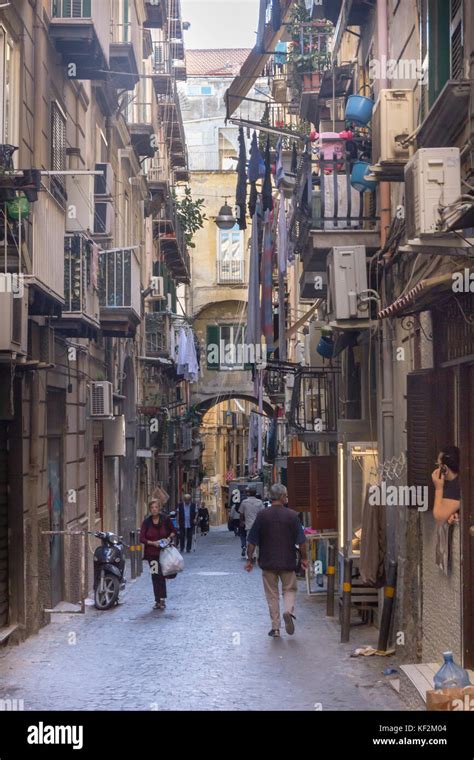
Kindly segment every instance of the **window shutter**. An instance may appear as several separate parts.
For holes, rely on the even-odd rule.
[[[207,365],[207,370],[219,370],[219,348],[216,357],[215,352],[209,351],[209,346],[215,346],[219,347],[219,327],[216,325],[208,325],[207,328],[206,351]],[[212,360],[216,359],[216,361]]]
[[[316,456],[310,458],[311,473],[310,484],[312,501],[311,504],[311,525],[313,529],[320,530],[333,530],[337,529],[337,456]]]
[[[451,0],[450,7],[450,45],[451,67],[451,78],[459,80],[464,78],[464,56],[463,11],[463,4],[462,0]]]
[[[288,494],[288,500],[290,508],[296,511],[311,511],[310,467],[310,457],[288,457],[287,464]]]
[[[410,373],[407,378],[407,471],[408,485],[427,486],[431,484],[431,474],[434,468],[435,457],[433,405],[434,383],[434,370],[423,370],[418,372]]]
[[[422,370],[408,374],[407,381],[407,477],[409,486],[429,486],[432,504],[432,483],[431,474],[435,468],[436,459],[442,445],[453,444],[454,420],[452,411],[454,407],[454,387],[452,369],[439,369],[437,370]]]

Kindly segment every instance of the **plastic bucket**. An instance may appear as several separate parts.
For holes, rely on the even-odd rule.
[[[368,162],[358,161],[353,164],[351,176],[351,184],[358,192],[374,191],[376,188],[376,182],[371,180],[366,179],[366,175],[370,172],[370,165]]]
[[[374,104],[373,100],[365,96],[357,95],[351,95],[347,100],[345,117],[347,121],[350,121],[362,126],[365,126],[371,121]]]
[[[332,338],[328,336],[321,336],[321,337],[317,347],[317,353],[323,357],[328,359],[332,358],[334,350],[334,342]]]

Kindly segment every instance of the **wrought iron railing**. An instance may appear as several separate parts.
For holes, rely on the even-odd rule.
[[[351,184],[352,162],[346,158],[339,158],[335,156],[330,159],[319,158],[318,163],[320,168],[319,179],[319,185],[313,184],[313,194],[311,214],[312,228],[324,230],[365,229],[376,229],[378,220],[376,204],[376,194],[357,191]]]
[[[108,251],[102,251],[99,256],[99,287],[100,307],[105,308],[132,308],[140,316],[141,312],[140,267],[136,258],[134,250],[130,248],[125,248]]]
[[[235,284],[244,283],[245,273],[245,261],[242,259],[233,260],[218,260],[217,265],[217,280],[218,284]]]
[[[145,315],[145,332],[146,356],[152,358],[158,358],[169,354],[170,350],[170,329],[169,320],[165,314],[155,313],[150,313]]]
[[[297,432],[310,434],[315,438],[319,437],[323,440],[337,435],[337,424],[339,409],[339,369],[315,368],[301,368],[296,372],[292,396],[289,420],[290,427]]]

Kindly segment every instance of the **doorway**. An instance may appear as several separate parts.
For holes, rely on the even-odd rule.
[[[64,531],[63,476],[63,428],[65,417],[65,402],[63,392],[48,391],[47,398],[47,465],[48,487],[48,503],[50,518],[50,531]],[[64,576],[63,572],[64,540],[63,535],[51,535],[50,540],[50,583],[51,607],[53,608],[64,599]]]
[[[463,555],[462,574],[463,612],[463,648],[464,666],[470,669],[474,669],[474,526],[474,365],[469,365],[461,368],[460,408],[461,436],[461,467],[462,507],[461,511]]]

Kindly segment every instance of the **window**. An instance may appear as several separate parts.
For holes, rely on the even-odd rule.
[[[57,101],[51,102],[51,167],[52,171],[62,171],[66,170],[66,118]],[[51,183],[52,194],[59,200],[63,201],[66,196],[64,176],[53,176]]]
[[[249,369],[256,358],[250,354],[250,347],[246,346],[245,335],[246,329],[244,324],[223,324],[219,325],[210,325],[207,329],[207,343],[206,347],[207,369],[226,371]]]
[[[213,96],[213,85],[199,85],[191,84],[187,86],[186,93],[189,97]]]
[[[19,96],[18,75],[18,64],[16,51],[4,28],[0,26],[0,86],[1,90],[0,101],[0,127],[1,131],[0,140],[2,144],[9,144],[18,145],[18,105],[20,100]]]
[[[422,97],[422,117],[424,118],[449,79],[462,79],[464,74],[463,8],[462,0],[421,0],[420,23],[421,56],[423,63],[424,81]]]
[[[244,283],[244,235],[237,224],[230,230],[218,230],[218,267],[217,280],[219,284]]]

